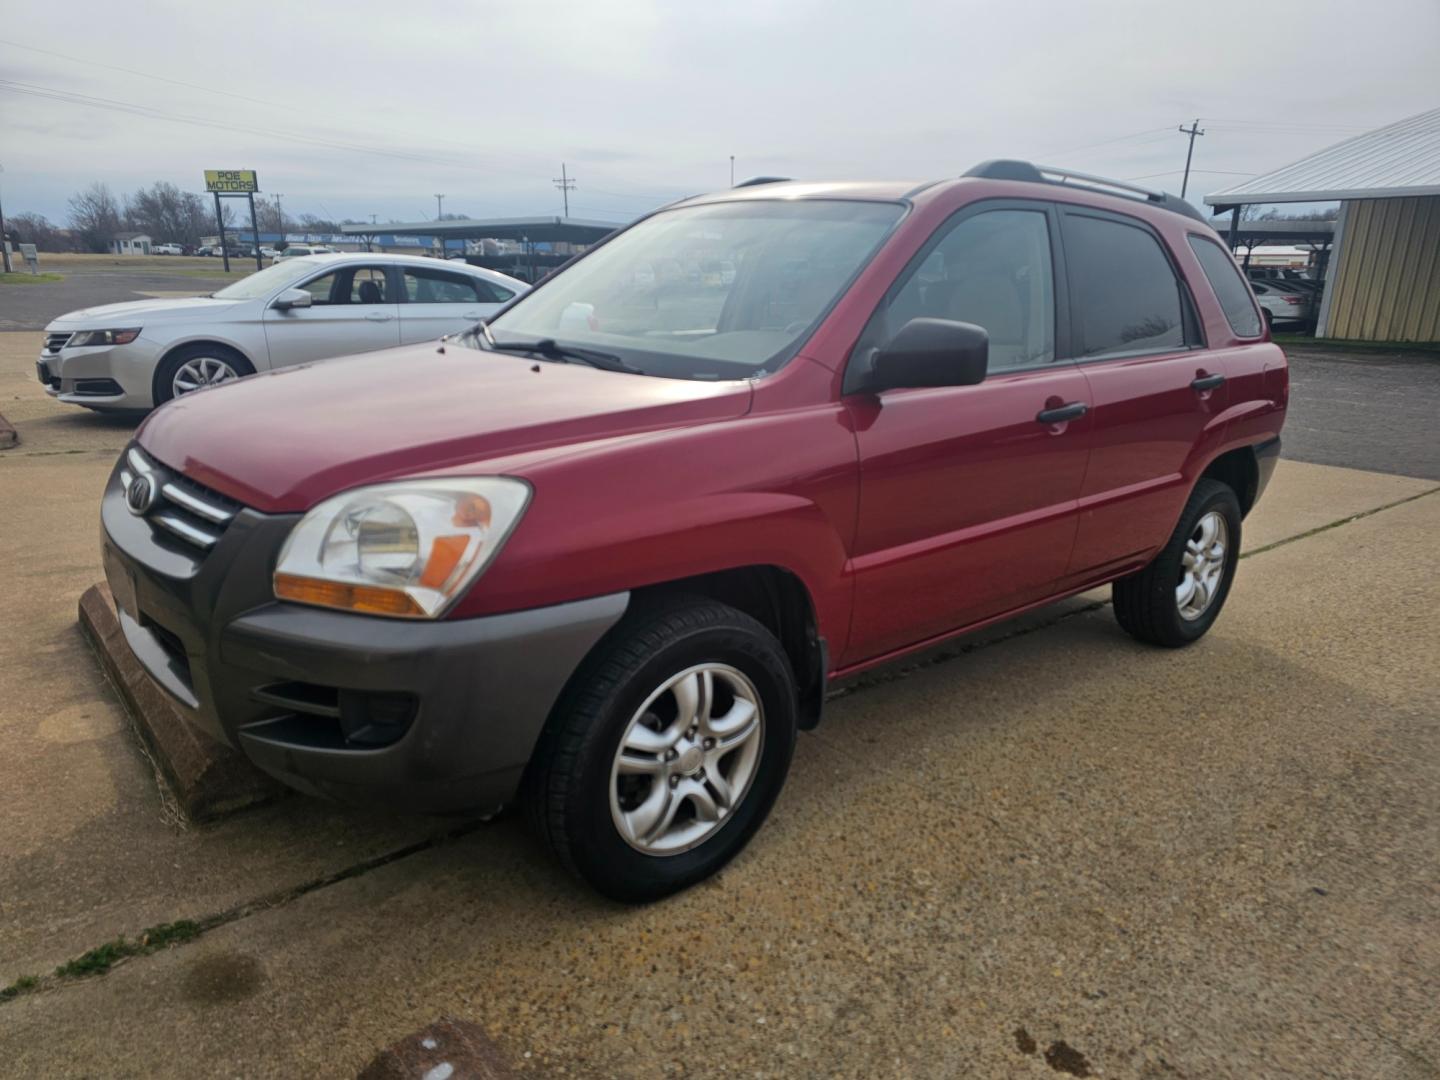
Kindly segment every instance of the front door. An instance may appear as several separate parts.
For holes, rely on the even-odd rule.
[[[385,266],[347,265],[314,277],[296,286],[311,293],[312,307],[283,310],[268,307],[263,317],[272,368],[393,347],[400,344],[399,311]]]
[[[937,317],[976,323],[990,336],[989,375],[977,386],[849,394],[846,399],[856,430],[861,471],[858,527],[852,565],[857,585],[847,664],[860,663],[1047,597],[1068,565],[1075,532],[1077,500],[1085,470],[1090,426],[1088,383],[1056,338],[1055,213],[1043,203],[1007,202],[974,205],[949,220],[902,274],[863,333],[850,364],[867,364],[875,348],[913,317]]]

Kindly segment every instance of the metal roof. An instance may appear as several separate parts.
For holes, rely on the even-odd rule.
[[[1261,203],[1312,202],[1440,194],[1440,107],[1341,142],[1284,167],[1204,197],[1204,202],[1214,207]]]
[[[566,241],[574,243],[595,243],[624,225],[618,223],[554,216],[533,218],[512,218],[481,220],[470,219],[377,225],[342,225],[342,232],[347,235],[373,235],[381,231],[392,234],[419,234],[447,238],[527,240],[537,242]]]

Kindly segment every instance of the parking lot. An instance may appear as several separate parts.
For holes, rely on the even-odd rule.
[[[99,270],[0,294],[0,344],[0,407],[22,439],[0,455],[0,573],[7,633],[0,645],[0,786],[10,808],[0,846],[0,987],[37,979],[0,1005],[1,1040],[17,1076],[189,1074],[350,1076],[391,1041],[446,1014],[482,1024],[517,1072],[559,1076],[1305,1076],[1422,1078],[1440,1073],[1440,727],[1440,625],[1440,459],[1426,423],[1440,405],[1440,361],[1427,356],[1296,353],[1286,458],[1246,526],[1246,557],[1224,618],[1197,646],[1176,653],[1137,646],[1115,624],[1104,592],[1079,597],[844,689],[800,743],[791,780],[758,840],[718,877],[662,904],[632,909],[600,900],[560,872],[514,817],[491,823],[399,818],[291,797],[201,828],[178,820],[75,624],[78,596],[99,578],[98,491],[134,424],[53,404],[33,377],[41,324],[58,310],[144,295],[207,291],[225,279]],[[106,966],[106,943],[144,940],[177,943]]]

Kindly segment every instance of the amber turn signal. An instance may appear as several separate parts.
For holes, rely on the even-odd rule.
[[[277,572],[274,579],[275,596],[279,599],[358,612],[402,616],[425,616],[423,609],[406,592],[359,584],[347,584]]]

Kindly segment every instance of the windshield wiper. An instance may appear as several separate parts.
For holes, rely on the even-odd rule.
[[[644,375],[642,370],[627,363],[618,356],[601,351],[560,345],[552,338],[541,338],[530,341],[515,341],[499,342],[490,336],[486,326],[480,334],[486,338],[486,347],[500,351],[512,351],[536,354],[550,360],[565,362],[579,362],[602,370]]]

